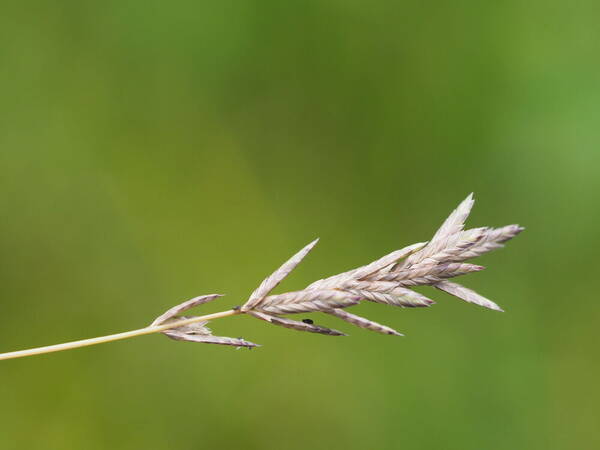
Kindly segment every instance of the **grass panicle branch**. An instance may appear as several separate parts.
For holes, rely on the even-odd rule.
[[[272,290],[282,282],[317,244],[318,239],[305,246],[262,282],[243,305],[226,311],[200,316],[180,315],[190,309],[220,298],[220,294],[203,295],[174,306],[158,317],[147,327],[122,333],[26,350],[0,354],[0,359],[9,359],[70,349],[160,332],[173,340],[251,348],[259,346],[242,338],[215,336],[207,326],[208,321],[235,315],[247,315],[275,325],[295,330],[334,336],[347,336],[343,332],[314,324],[313,319],[293,320],[283,315],[318,312],[333,316],[357,327],[387,335],[402,336],[397,330],[351,313],[345,310],[363,300],[398,307],[429,307],[436,302],[411,289],[417,286],[432,286],[466,302],[497,311],[503,311],[496,303],[467,288],[448,279],[483,270],[483,266],[465,262],[501,247],[524,229],[516,224],[497,228],[482,227],[465,230],[464,225],[475,202],[471,193],[450,215],[429,241],[414,244],[392,252],[366,265],[313,282],[303,290],[271,295]]]

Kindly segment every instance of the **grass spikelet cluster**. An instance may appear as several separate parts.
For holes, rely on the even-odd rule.
[[[244,304],[227,311],[201,316],[182,316],[183,312],[221,297],[219,293],[196,297],[173,307],[155,319],[148,327],[107,336],[1,354],[0,359],[8,359],[70,349],[160,332],[175,340],[251,348],[259,346],[242,338],[215,336],[207,326],[208,321],[229,316],[244,314],[275,325],[295,330],[333,336],[346,336],[343,332],[315,324],[312,319],[294,320],[284,316],[302,313],[325,313],[357,327],[388,335],[403,336],[399,332],[387,326],[346,311],[363,300],[402,308],[429,307],[436,302],[411,289],[418,286],[432,286],[466,302],[497,311],[503,311],[497,304],[472,290],[447,280],[483,270],[485,268],[467,261],[502,247],[504,243],[524,230],[519,225],[510,225],[498,228],[483,227],[464,230],[464,225],[474,203],[472,193],[453,211],[429,241],[410,245],[385,255],[366,265],[313,282],[303,290],[271,295],[272,290],[282,282],[318,243],[317,239],[300,250],[261,283]]]

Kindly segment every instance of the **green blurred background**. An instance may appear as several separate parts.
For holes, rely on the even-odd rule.
[[[358,310],[407,334],[396,340],[339,324],[351,337],[329,338],[272,327],[242,316],[213,323],[217,334],[246,337],[265,346],[252,352],[174,342],[156,335],[90,348],[0,363],[0,449],[9,449],[438,449],[588,449],[599,447],[597,332],[600,308],[596,299],[600,172],[600,33],[597,1],[417,2],[335,1],[137,2],[4,2],[0,19],[0,352],[140,328],[173,304],[203,293],[223,292],[229,295],[202,310],[212,312],[239,304],[277,266],[314,237],[322,237],[318,247],[280,289],[292,291],[322,277],[358,266],[394,249],[429,238],[448,213],[472,190],[477,200],[470,226],[523,224],[528,230],[503,250],[480,259],[489,270],[462,280],[508,310],[504,315],[468,305],[439,292],[427,292],[440,303],[426,310],[401,310],[362,304]]]

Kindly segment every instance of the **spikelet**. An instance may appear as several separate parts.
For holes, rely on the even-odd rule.
[[[440,263],[440,264],[428,266],[423,266],[420,264],[411,268],[395,272],[389,272],[381,274],[376,274],[374,277],[375,281],[389,281],[396,282],[402,286],[412,286],[429,285],[434,284],[444,279],[455,277],[478,271],[484,270],[483,266],[464,263]]]
[[[285,314],[321,311],[337,308],[342,308],[354,305],[358,303],[361,298],[346,291],[330,289],[324,289],[322,290],[305,290],[270,296],[265,298],[255,309],[273,314]]]
[[[162,333],[170,338],[175,340],[191,342],[232,346],[240,348],[241,347],[249,348],[260,347],[260,345],[247,341],[241,338],[234,338],[226,337],[197,335],[184,333],[177,331],[167,331]]]
[[[380,324],[376,322],[348,312],[341,309],[336,309],[328,312],[328,313],[358,327],[370,330],[382,334],[400,336],[404,335],[391,328],[387,326]]]
[[[465,222],[470,213],[474,202],[472,192],[450,215],[443,223],[426,247],[407,258],[399,267],[409,267],[422,261],[426,258],[436,254],[448,247],[448,243],[452,236],[462,231]]]
[[[493,310],[502,311],[504,310],[495,303],[472,290],[465,287],[459,284],[447,281],[443,281],[433,285],[437,288],[461,299],[467,302],[475,304]]]
[[[312,321],[298,321],[287,318],[277,316],[263,313],[258,311],[250,311],[248,314],[260,319],[276,325],[295,330],[315,333],[333,336],[346,336],[346,334],[337,330],[313,324]]]
[[[451,261],[455,262],[469,249],[477,245],[485,236],[488,228],[481,227],[483,228],[478,228],[462,231],[453,235],[449,236],[445,246],[436,253],[433,254],[424,258],[419,262],[410,266],[411,268],[432,266],[443,262],[447,262]]]
[[[415,291],[398,286],[388,292],[380,292],[372,290],[349,290],[349,292],[358,295],[362,299],[377,303],[381,303],[399,307],[428,307],[436,303],[434,301]]]
[[[250,310],[259,304],[264,298],[267,295],[298,265],[317,243],[319,239],[316,239],[302,249],[286,262],[270,276],[265,279],[261,284],[251,295],[247,302],[241,307],[242,311],[246,311]]]
[[[221,294],[210,294],[212,295],[207,295],[196,297],[182,303],[171,308],[164,313],[158,317],[152,322],[151,326],[156,326],[160,325],[164,323],[168,320],[180,314],[185,311],[197,306],[211,301],[222,296]]]
[[[482,238],[474,245],[462,252],[458,258],[452,259],[455,261],[462,261],[480,256],[488,252],[504,247],[503,243],[513,238],[525,229],[518,225],[509,225],[499,228],[491,229],[487,228]]]

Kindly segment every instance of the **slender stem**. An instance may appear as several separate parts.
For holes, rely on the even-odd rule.
[[[182,320],[158,326],[151,326],[143,328],[110,335],[58,344],[5,353],[0,354],[0,360],[10,359],[23,357],[66,350],[120,340],[126,339],[138,336],[160,332],[196,322],[211,320],[219,318],[241,314],[239,308]]]

